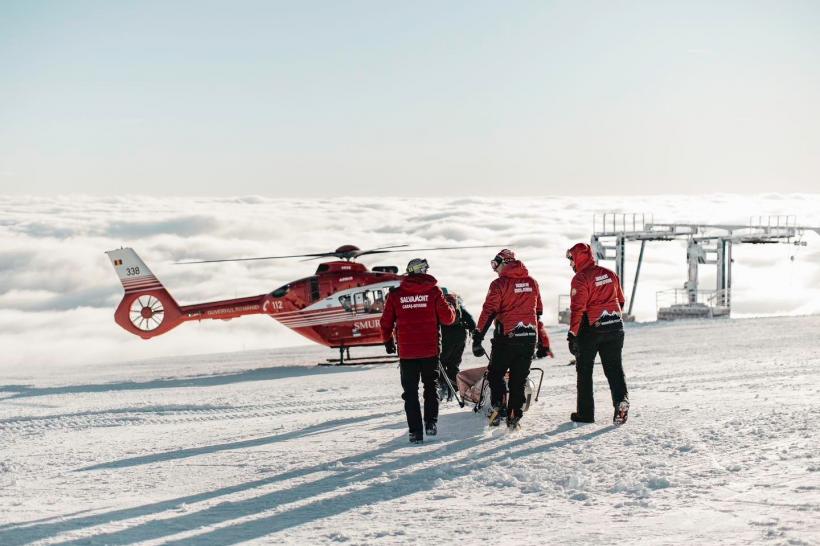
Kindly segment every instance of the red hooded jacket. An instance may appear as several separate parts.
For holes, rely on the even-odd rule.
[[[516,329],[530,330],[537,335],[538,343],[545,347],[549,347],[549,340],[545,329],[539,318],[543,311],[543,307],[538,284],[529,274],[527,269],[519,260],[506,262],[498,278],[491,283],[476,328],[483,336],[488,329],[491,321],[496,320],[495,336],[499,337],[513,335]]]
[[[569,250],[569,254],[573,257],[576,272],[571,283],[571,316],[569,332],[577,336],[585,314],[590,325],[595,326],[613,326],[617,324],[622,325],[622,310],[625,300],[620,281],[615,273],[596,264],[589,245],[578,243]]]
[[[385,307],[380,322],[383,342],[391,338],[395,327],[399,355],[401,359],[437,358],[440,352],[440,343],[439,324],[449,325],[453,323],[456,317],[455,311],[446,301],[434,277],[426,274],[414,274],[406,276],[398,288],[391,291],[385,303]]]

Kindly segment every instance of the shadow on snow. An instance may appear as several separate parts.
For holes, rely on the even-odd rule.
[[[372,419],[384,417],[388,415],[398,415],[399,411],[364,417],[352,417],[328,421],[290,432],[246,440],[193,448],[189,448],[124,459],[90,466],[75,470],[76,472],[123,468],[181,459],[224,451],[256,447],[294,439],[302,438],[330,431],[348,425]]]
[[[173,541],[165,544],[232,544],[250,540],[376,503],[389,501],[419,492],[431,490],[442,480],[454,480],[511,457],[524,457],[553,450],[572,443],[589,440],[612,430],[612,425],[584,433],[560,439],[551,438],[577,429],[572,423],[566,423],[545,434],[511,439],[500,444],[480,449],[487,440],[482,427],[470,426],[477,422],[472,414],[453,414],[452,431],[462,430],[472,436],[433,443],[436,449],[419,452],[417,446],[407,446],[404,435],[372,450],[309,466],[298,468],[257,480],[164,501],[77,518],[38,524],[23,523],[0,532],[0,543],[11,546],[99,525],[158,514],[193,504],[290,480],[319,474],[318,479],[243,500],[225,501],[198,511],[158,520],[145,521],[125,529],[58,543],[63,545],[86,544],[90,541],[108,544],[124,544],[162,538],[255,515],[278,507],[279,512]],[[170,460],[227,449],[239,449],[293,438],[392,414],[336,420],[290,433],[253,440],[178,451],[113,462],[84,469],[117,468]],[[357,489],[345,491],[346,487],[384,478],[389,473],[403,472],[399,476],[391,475],[390,483],[376,482]],[[428,465],[409,472],[405,469],[423,461]],[[318,499],[289,509],[287,504],[307,501],[312,498]],[[458,452],[476,447],[465,455]],[[321,498],[339,491],[344,490],[330,498]],[[392,456],[377,463],[384,454]]]
[[[9,396],[3,397],[0,402],[19,398],[68,394],[99,393],[104,392],[196,387],[220,386],[237,383],[274,380],[332,373],[345,373],[365,370],[369,367],[315,367],[289,366],[252,369],[233,373],[157,379],[140,382],[129,381],[125,382],[59,386],[55,387],[33,387],[29,385],[8,385],[0,386],[0,393],[13,393]]]

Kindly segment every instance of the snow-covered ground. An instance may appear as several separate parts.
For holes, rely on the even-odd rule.
[[[332,368],[313,365],[331,353],[316,347],[82,365],[0,368],[0,544],[233,544],[238,542],[304,544],[476,544],[693,544],[817,544],[820,539],[820,403],[820,316],[629,325],[624,361],[633,409],[625,427],[612,428],[607,386],[600,368],[596,368],[597,423],[577,426],[567,421],[574,404],[574,369],[564,365],[568,357],[560,328],[552,331],[557,359],[540,362],[546,373],[540,400],[525,417],[522,431],[488,430],[483,417],[449,403],[442,411],[439,435],[420,446],[408,445],[396,365]],[[467,356],[464,368],[481,364]]]

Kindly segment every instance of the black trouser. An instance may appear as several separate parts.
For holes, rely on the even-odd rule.
[[[535,336],[514,338],[504,337],[494,337],[491,342],[492,346],[487,376],[491,391],[491,405],[500,406],[506,391],[504,381],[504,375],[509,369],[509,394],[507,406],[508,410],[514,411],[517,416],[521,417],[524,400],[524,390],[536,344]]]
[[[439,405],[437,393],[438,358],[428,358],[426,359],[400,359],[400,367],[401,383],[403,390],[402,398],[404,402],[407,421],[410,432],[422,434],[422,418],[418,395],[419,378],[423,382],[424,404],[424,423],[433,423],[437,421]]]
[[[627,398],[628,394],[622,364],[622,351],[624,340],[624,333],[622,329],[600,332],[596,332],[592,326],[581,330],[578,337],[578,352],[576,356],[577,382],[577,411],[580,416],[594,418],[593,369],[596,354],[600,354],[604,373],[609,383],[613,406],[617,407],[621,401]]]
[[[455,328],[442,327],[442,347],[440,357],[442,366],[451,382],[455,388],[456,382],[456,377],[458,373],[466,343],[466,331],[463,327]],[[440,382],[445,381],[441,377]]]

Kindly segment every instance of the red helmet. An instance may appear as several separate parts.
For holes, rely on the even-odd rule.
[[[586,268],[590,264],[594,264],[595,262],[590,245],[585,243],[578,243],[566,251],[566,257],[574,264],[572,268],[576,271],[580,271]]]
[[[491,266],[495,269],[503,263],[509,263],[517,260],[513,251],[508,249],[501,249],[497,254],[491,262]]]

